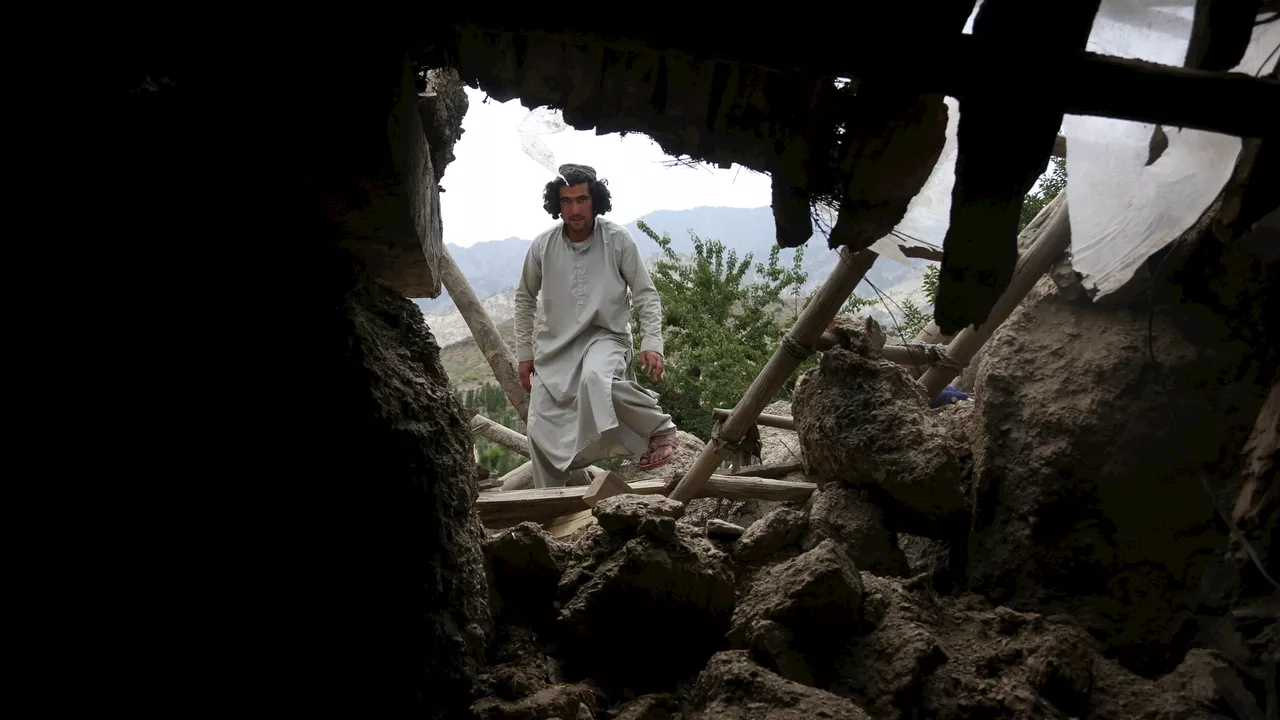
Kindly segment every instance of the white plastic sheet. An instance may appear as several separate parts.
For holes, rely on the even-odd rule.
[[[1072,263],[1086,287],[1096,291],[1095,300],[1114,292],[1126,284],[1146,259],[1179,237],[1201,216],[1229,178],[1242,144],[1239,138],[1199,130],[1165,127],[1169,147],[1148,167],[1147,163],[1155,125],[1116,119],[1067,115],[1062,128],[1067,140],[1068,209],[1072,235]],[[1091,51],[1182,67],[1192,28],[1193,0],[1103,0],[1086,47]],[[1235,70],[1252,75],[1258,71],[1268,53],[1280,42],[1280,25],[1257,27],[1243,62]]]
[[[554,153],[542,140],[541,136],[562,132],[568,129],[568,125],[564,122],[559,111],[543,107],[538,107],[531,111],[521,122],[517,128],[520,138],[522,149],[527,155],[554,174],[559,172]]]

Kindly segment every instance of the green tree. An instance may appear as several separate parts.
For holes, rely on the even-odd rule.
[[[734,407],[779,344],[780,334],[793,320],[784,311],[783,295],[794,295],[808,278],[802,269],[803,247],[797,250],[791,269],[780,266],[778,246],[771,247],[768,263],[755,263],[756,283],[744,280],[752,266],[753,254],[740,258],[720,241],[689,233],[694,246],[693,257],[683,258],[674,251],[668,234],[659,235],[642,221],[637,227],[661,247],[661,253],[651,274],[662,299],[665,348],[665,374],[657,384],[642,376],[639,382],[661,394],[661,404],[681,429],[705,439],[710,438],[713,407]],[[636,347],[640,344],[638,314],[633,319]],[[794,386],[795,373],[783,389],[787,395]]]
[[[1039,212],[1065,188],[1067,181],[1065,160],[1060,158],[1051,158],[1051,168],[1047,176],[1042,178],[1038,186],[1026,195],[1020,214],[1018,230],[1023,230]]]

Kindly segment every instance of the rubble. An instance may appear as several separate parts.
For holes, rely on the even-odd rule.
[[[831,482],[871,490],[891,530],[941,539],[962,536],[968,526],[970,506],[968,498],[971,465],[968,448],[954,437],[953,431],[929,407],[923,388],[900,366],[879,357],[873,338],[854,343],[864,354],[841,348],[824,352],[817,367],[805,373],[793,396],[793,409],[808,476],[821,486]],[[865,324],[875,334],[879,328],[870,318]]]
[[[750,563],[763,561],[799,539],[807,529],[808,515],[800,510],[782,507],[774,510],[750,525],[734,546],[732,553],[735,560],[745,563]]]
[[[734,612],[729,639],[735,649],[751,648],[756,660],[780,672],[790,679],[809,684],[826,669],[822,666],[832,658],[825,657],[851,627],[861,602],[863,590],[858,571],[848,557],[847,550],[828,538],[814,548],[792,559],[761,571]]]
[[[829,484],[815,494],[809,516],[808,530],[801,545],[806,549],[813,548],[828,537],[838,542],[858,568],[880,575],[909,577],[910,569],[905,555],[898,545],[896,537],[886,528],[879,507],[864,499],[860,491],[848,486]]]
[[[862,709],[849,700],[825,691],[787,680],[759,666],[742,649],[717,653],[698,677],[693,696],[693,703],[701,720],[813,720],[820,718],[847,720],[872,720]]]
[[[605,532],[585,535],[577,550],[581,558],[573,563],[559,586],[563,604],[558,618],[567,648],[565,671],[571,676],[590,676],[607,685],[642,692],[670,690],[678,680],[694,676],[713,652],[723,646],[734,605],[734,577],[727,556],[688,526],[678,525],[671,539],[642,534],[615,546],[619,539]],[[646,652],[635,652],[635,644],[642,639]]]
[[[483,544],[490,595],[490,607],[495,615],[506,614],[505,622],[538,622],[538,618],[549,619],[553,611],[551,605],[566,561],[566,549],[535,522],[523,522],[515,527],[503,530],[486,538]]]

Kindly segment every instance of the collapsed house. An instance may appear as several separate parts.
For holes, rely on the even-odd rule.
[[[1276,131],[1280,124],[1271,3],[1028,4],[987,0],[969,25],[974,2],[852,9],[841,23],[793,14],[703,28],[641,18],[614,28],[548,17],[398,16],[378,19],[370,39],[312,49],[285,104],[306,97],[308,138],[290,158],[302,199],[287,205],[301,237],[295,259],[320,281],[298,312],[321,319],[326,377],[315,386],[342,399],[343,442],[318,454],[350,461],[338,484],[352,505],[357,715],[527,718],[944,717],[1264,717],[1276,695],[1276,315]],[[800,245],[818,230],[847,256],[741,403],[727,411],[711,444],[689,446],[674,474],[648,478],[587,474],[571,489],[478,491],[469,437],[483,426],[454,399],[429,330],[406,297],[467,296],[442,244],[439,192],[466,107],[461,82],[530,106],[556,106],[573,127],[647,133],[672,154],[770,172],[779,245]],[[937,251],[943,266],[934,327],[896,358],[873,327],[836,320],[836,310],[878,255]],[[1019,238],[1018,204],[1055,150],[1068,158],[1068,191]],[[515,372],[502,340],[475,315],[474,333],[508,392]],[[815,351],[822,362],[800,382],[791,408],[773,404],[778,383]],[[977,400],[930,410],[935,390],[967,371]],[[165,97],[207,87],[180,69],[141,96]],[[740,454],[755,429],[766,457]],[[1116,23],[1173,39],[1125,36]]]

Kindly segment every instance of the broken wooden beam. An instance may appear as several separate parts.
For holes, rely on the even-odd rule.
[[[1008,43],[963,33],[929,48],[928,57],[920,57],[908,67],[889,70],[911,76],[925,87],[964,100],[969,94],[989,92],[990,87],[1021,85],[1035,73],[1043,76],[1047,69],[1055,78],[1054,102],[1067,113],[1195,129],[1238,136],[1264,138],[1280,133],[1280,82],[1237,72],[1211,72],[1079,50],[1042,56],[1034,71],[1011,61]]]
[[[744,436],[787,379],[813,351],[813,345],[830,324],[843,304],[877,259],[877,254],[869,250],[851,252],[842,247],[836,267],[803,310],[795,323],[720,429],[719,435],[706,444],[699,456],[669,497],[684,503],[698,497],[702,486]],[[848,226],[857,224],[842,207],[829,242],[833,245],[844,245],[844,235],[854,232]]]
[[[734,475],[712,474],[700,489],[698,497],[710,497],[734,500],[752,500],[782,502],[790,502],[807,500],[817,487],[814,483]],[[677,474],[668,485],[673,487],[682,479],[682,475]]]
[[[743,467],[732,473],[732,475],[740,476],[778,479],[796,472],[804,471],[803,463],[798,461],[791,461],[782,463],[762,464]]]
[[[501,336],[465,276],[457,265],[446,247],[442,247],[439,258],[439,268],[441,280],[459,312],[470,329],[479,349],[493,370],[495,378],[522,420],[527,422],[529,397],[520,382],[518,368],[514,353]]]
[[[945,346],[916,342],[903,345],[886,345],[881,348],[881,355],[886,359],[898,364],[906,366],[925,366],[937,363],[943,356]],[[825,332],[815,345],[816,349],[824,351],[843,345],[840,336],[831,332]]]
[[[591,487],[578,486],[480,494],[475,506],[484,527],[495,529],[513,526],[524,521],[547,523],[558,518],[587,510],[589,506],[585,498]],[[784,502],[805,501],[816,489],[816,484],[763,478],[712,474],[699,488],[699,497],[713,497],[734,500],[758,500]],[[683,476],[676,475],[666,479],[634,482],[628,485],[627,494],[663,494],[672,489],[680,482]]]
[[[1039,235],[1027,251],[1020,256],[1009,284],[993,307],[986,320],[977,328],[971,325],[961,330],[947,346],[947,361],[930,367],[919,380],[930,399],[936,398],[967,365],[982,346],[1012,313],[1031,289],[1070,246],[1070,232],[1065,193],[1060,193],[1046,206],[1047,218],[1039,230]]]
[[[792,417],[778,415],[766,414],[761,413],[757,417],[755,424],[778,429],[789,430],[795,431],[795,423]],[[714,408],[712,417],[716,420],[727,420],[731,415],[732,411],[724,408]]]
[[[595,522],[595,518],[591,509],[556,517],[544,523],[544,527],[553,538],[560,539],[566,538],[587,525]]]
[[[475,506],[481,521],[486,527],[495,528],[507,527],[526,520],[543,521],[560,516],[580,512],[589,508],[583,500],[588,486],[570,486],[559,488],[551,488],[484,493],[479,496]],[[662,494],[669,482],[662,480],[638,482],[630,486],[633,494]]]
[[[482,415],[476,414],[471,418],[470,427],[471,432],[500,445],[527,458],[530,457],[529,445],[526,436],[508,428]]]

